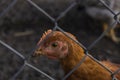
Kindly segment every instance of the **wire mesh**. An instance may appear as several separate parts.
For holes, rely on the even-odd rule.
[[[57,18],[54,18],[48,13],[31,0],[26,0],[28,3],[37,9],[51,20],[54,24],[53,31],[56,31],[57,29],[63,33],[78,44],[78,45],[83,46],[81,47],[85,50],[86,54],[80,62],[66,75],[64,75],[66,76],[62,78],[62,80],[66,80],[80,65],[84,62],[87,56],[94,60],[95,61],[100,65],[110,72],[113,79],[114,80],[116,74],[120,72],[120,69],[116,70],[118,71],[113,72],[110,70],[105,66],[89,54],[88,51],[93,48],[96,44],[100,42],[100,40],[104,37],[106,33],[110,31],[111,29],[116,27],[117,24],[120,24],[119,17],[120,12],[117,13],[102,0],[98,0],[100,4],[101,3],[104,7],[105,6],[106,9],[111,12],[114,17],[113,16],[114,21],[107,30],[105,30],[95,41],[94,40],[92,44],[87,47],[89,48],[87,48],[79,42],[75,40],[74,40],[69,36],[67,35],[63,29],[62,30],[60,26],[59,28],[58,22],[62,17],[66,16],[69,11],[73,9],[72,8],[76,6],[77,4],[78,6],[80,2],[78,1],[77,3],[77,0],[75,1],[67,8],[62,12],[60,14]],[[3,41],[1,40],[0,39],[0,44],[1,44],[6,47],[6,48],[10,50],[16,55],[20,57],[24,62],[22,66],[13,76],[12,75],[10,80],[16,80],[17,76],[20,75],[26,66],[27,66],[32,69],[33,69],[41,74],[42,74],[51,80],[56,80],[50,76],[46,73],[37,68],[33,65],[28,62],[28,58],[27,60],[26,57],[16,50]],[[7,8],[5,9],[4,10],[0,15],[1,18],[3,16],[16,4],[17,0],[13,0],[13,2],[9,4]],[[34,51],[36,49],[35,47]]]

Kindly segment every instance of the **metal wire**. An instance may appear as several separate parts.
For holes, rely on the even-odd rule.
[[[45,11],[32,1],[30,0],[26,0],[37,9],[48,17],[51,21],[55,22],[55,19],[51,16]]]
[[[16,80],[17,76],[21,74],[20,73],[24,70],[25,66],[25,64],[23,65],[22,66],[15,74],[10,80]]]
[[[25,57],[20,53],[16,50],[4,42],[0,40],[0,44],[1,44],[12,51],[17,55],[23,59],[25,60]]]
[[[108,30],[106,30],[93,42],[88,48],[88,50],[92,49],[100,40],[104,37],[106,33],[115,27],[116,27],[117,23],[117,21],[115,21],[111,26],[106,29]]]
[[[78,69],[80,65],[84,62],[87,56],[86,54],[75,67],[61,80],[66,80],[74,71]]]
[[[78,3],[75,2],[73,3],[63,12],[56,18],[56,22],[57,21],[66,15],[66,13],[67,13]]]
[[[4,10],[0,15],[0,18],[6,14],[12,7],[16,4],[17,0],[13,0],[10,4],[11,5],[7,5],[9,6],[5,9]]]
[[[35,70],[49,78],[51,80],[55,80],[55,79],[51,77],[39,69],[32,65],[27,62],[25,62],[25,65]]]
[[[101,39],[105,36],[105,34],[111,30],[111,29],[115,28],[118,23],[120,24],[119,18],[120,12],[116,14],[114,10],[112,10],[110,6],[109,6],[102,0],[97,0],[105,6],[107,10],[111,12],[114,16],[114,18],[115,22],[111,24],[111,26],[105,31],[94,41],[93,42],[90,46],[89,45],[87,49],[83,44],[80,43],[80,42],[73,39],[65,33],[65,31],[59,27],[58,23],[56,22],[59,20],[67,14],[70,10],[77,5],[77,2],[75,1],[67,8],[62,12],[60,14],[56,19],[54,18],[44,10],[35,3],[34,2],[30,0],[25,0],[32,5],[46,16],[56,25],[53,27],[53,31],[56,31],[57,29],[67,36],[67,37],[71,39],[75,42],[85,50],[85,55],[75,67],[66,75],[65,76],[62,80],[66,80],[75,70],[79,68],[79,67],[85,60],[87,56],[94,60],[96,62],[111,73],[113,80],[114,80],[115,77],[114,76],[118,73],[120,72],[120,69],[119,69],[114,72],[113,72],[110,70],[96,59],[93,57],[88,53],[91,48],[92,50],[93,46],[94,46],[98,43],[99,43]],[[19,52],[10,46],[6,43],[4,41],[0,40],[0,44],[1,44],[5,47],[10,50],[16,55],[20,57],[24,62],[20,69],[15,73],[10,80],[15,80],[18,75],[20,75],[26,66],[37,71],[41,74],[42,74],[51,80],[56,80],[44,72],[37,68],[33,65],[27,62],[29,61]],[[5,9],[4,10],[0,15],[1,18],[3,16],[16,4],[17,0],[13,0],[13,2],[8,5],[9,6]],[[38,45],[35,49],[36,49],[42,44]],[[51,33],[50,36],[52,33],[51,31]],[[48,35],[47,37],[49,37]]]

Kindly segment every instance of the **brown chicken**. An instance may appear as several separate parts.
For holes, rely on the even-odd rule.
[[[36,49],[34,54],[33,55],[33,56],[44,55],[51,59],[59,59],[60,62],[65,73],[66,74],[68,73],[78,64],[85,54],[84,52],[85,52],[83,48],[77,44],[72,40],[63,34],[62,32],[58,31],[53,31],[52,33],[52,30],[48,30],[48,31],[44,33],[42,37],[38,43],[38,46],[40,46]],[[78,69],[73,72],[67,79],[68,80],[112,80],[112,78],[110,72],[104,68],[92,59],[90,57],[86,57],[85,61],[80,65]],[[118,69],[119,69],[120,66],[118,65],[116,65],[107,61],[103,61],[101,62],[113,71],[113,72]],[[67,32],[64,32],[68,35],[73,39],[77,41],[77,39],[71,34]],[[115,75],[118,80],[120,80],[120,73],[119,73]],[[47,35],[47,39],[46,37]]]

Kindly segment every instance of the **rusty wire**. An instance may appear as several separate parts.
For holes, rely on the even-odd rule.
[[[87,56],[94,60],[95,61],[111,73],[112,78],[114,79],[116,74],[120,72],[120,69],[119,69],[114,72],[113,72],[110,70],[96,59],[93,57],[88,53],[91,48],[92,50],[93,46],[94,46],[104,37],[107,32],[108,32],[113,28],[115,28],[116,24],[118,24],[119,23],[120,25],[120,21],[119,21],[118,17],[120,13],[120,12],[116,14],[108,5],[103,2],[103,0],[98,0],[99,2],[103,4],[106,8],[107,9],[114,15],[114,18],[115,22],[111,24],[111,26],[105,31],[94,41],[93,42],[90,46],[87,47],[89,48],[87,48],[78,41],[74,40],[69,36],[66,34],[64,30],[60,28],[57,22],[59,20],[67,14],[70,10],[77,5],[77,2],[75,1],[67,8],[56,18],[54,18],[50,15],[44,10],[32,1],[30,0],[25,0],[29,3],[34,7],[44,14],[46,16],[55,24],[53,28],[53,31],[57,30],[57,29],[62,32],[67,36],[74,41],[84,49],[86,54],[85,55],[81,61],[66,75],[65,76],[62,80],[66,80],[66,78],[67,78],[81,65],[85,60]],[[20,75],[20,74],[24,69],[26,66],[37,71],[41,74],[42,74],[51,80],[56,80],[50,76],[46,73],[37,68],[33,65],[29,63],[25,57],[19,52],[4,42],[5,41],[0,40],[0,44],[1,44],[11,51],[15,53],[14,54],[18,56],[23,60],[24,60],[24,62],[20,69],[15,73],[16,74],[12,76],[10,80],[15,80],[18,75]],[[4,16],[4,14],[5,14],[16,4],[17,0],[13,0],[13,2],[5,9],[4,10],[0,15],[0,17]]]

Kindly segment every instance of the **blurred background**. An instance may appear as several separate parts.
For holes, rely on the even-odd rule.
[[[65,12],[71,5],[75,3],[76,0],[0,0],[0,40],[4,42],[19,52],[26,58],[28,59],[27,61],[31,64],[52,77],[57,80],[59,80],[63,77],[64,73],[60,66],[58,61],[51,60],[43,56],[38,57],[36,58],[32,58],[31,55],[33,52],[40,37],[42,36],[43,32],[49,29],[53,29],[55,25],[53,21],[47,16],[32,4],[31,3],[30,1],[37,5],[55,19],[59,17],[61,13],[65,13],[63,17],[60,18],[57,22],[59,27],[63,29],[63,30],[71,33],[75,35],[79,41],[80,42],[87,48],[102,34],[103,30],[103,21],[92,17],[87,14],[85,8],[86,10],[86,5],[97,5],[98,3],[94,0],[86,0],[83,2],[74,6],[66,13]],[[27,66],[25,66],[23,70],[17,75],[17,73],[21,68],[24,64],[24,60],[13,52],[1,44],[0,45],[0,80],[50,80],[49,78],[35,70]],[[96,44],[95,44],[93,48],[89,50],[89,53],[99,60],[109,60],[116,63],[120,63],[120,44],[114,42],[109,38],[105,36]],[[120,34],[118,30],[118,37],[119,35]]]

